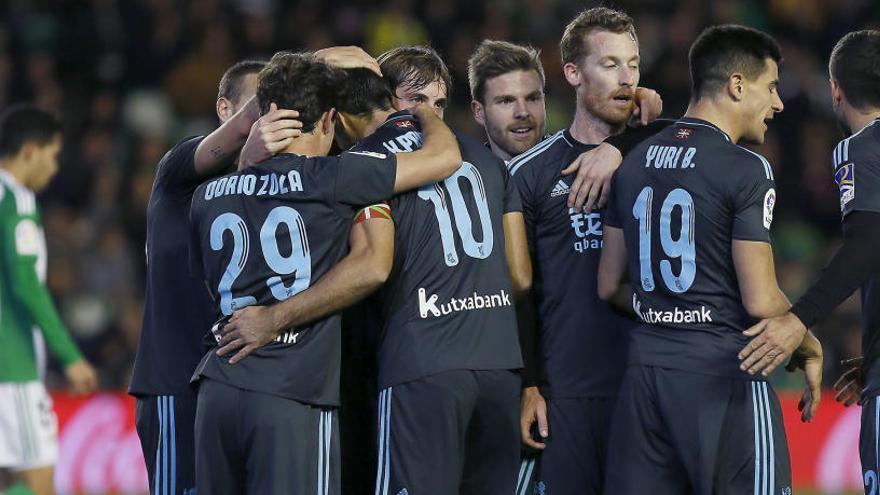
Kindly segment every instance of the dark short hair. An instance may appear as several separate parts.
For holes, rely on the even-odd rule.
[[[261,113],[266,115],[273,101],[280,108],[296,110],[303,125],[302,132],[311,132],[322,115],[334,107],[340,78],[338,71],[319,61],[312,54],[283,51],[275,54],[259,74],[258,79],[257,97]]]
[[[483,40],[477,47],[468,62],[468,78],[472,99],[482,102],[485,95],[485,87],[487,80],[515,71],[535,71],[540,79],[543,88],[545,81],[544,70],[539,58],[539,51],[529,46],[523,46],[504,41],[488,40]]]
[[[829,68],[831,76],[840,86],[848,101],[856,108],[860,109],[880,107],[880,57],[880,31],[874,30],[862,30],[847,34],[837,43],[831,53]]]
[[[266,62],[253,60],[245,60],[236,63],[228,69],[226,71],[221,78],[218,89],[218,98],[225,98],[237,104],[242,92],[242,84],[244,77],[250,74],[257,74],[266,66]]]
[[[749,80],[754,80],[765,71],[767,57],[778,63],[782,60],[780,47],[772,37],[758,30],[739,25],[730,24],[709,27],[701,33],[690,48],[689,61],[692,84],[692,99],[696,100],[705,95],[718,91],[725,85],[732,74],[740,73]]]
[[[5,158],[17,155],[26,144],[35,143],[41,146],[48,144],[62,129],[61,123],[53,114],[29,104],[16,104],[9,107],[0,114],[0,158]]]
[[[344,74],[339,84],[336,102],[337,111],[352,115],[365,116],[377,110],[389,110],[392,106],[392,93],[388,80],[365,68],[357,68],[340,71]]]
[[[402,46],[390,50],[380,55],[377,60],[383,74],[388,80],[393,92],[400,86],[420,88],[438,80],[445,85],[448,97],[452,92],[452,79],[448,68],[440,56],[433,48],[426,46]]]
[[[632,18],[624,12],[606,7],[596,7],[581,12],[567,25],[559,44],[563,64],[572,63],[576,64],[590,52],[587,42],[588,35],[595,30],[602,30],[617,33],[629,33],[636,40],[636,34]]]

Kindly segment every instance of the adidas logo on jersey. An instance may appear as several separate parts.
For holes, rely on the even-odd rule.
[[[560,179],[556,184],[550,193],[550,197],[556,197],[569,194],[570,190],[569,186],[562,180]]]

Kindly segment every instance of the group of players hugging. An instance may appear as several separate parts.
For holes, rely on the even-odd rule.
[[[740,144],[762,144],[769,120],[784,107],[777,89],[782,55],[776,42],[764,32],[732,24],[705,29],[690,48],[691,101],[683,118],[658,121],[663,104],[657,92],[639,87],[639,45],[631,17],[620,11],[593,7],[570,21],[559,42],[564,76],[575,92],[576,110],[570,127],[545,135],[544,72],[535,49],[488,39],[475,48],[468,67],[473,117],[486,131],[488,143],[450,130],[442,119],[452,85],[447,67],[432,48],[398,47],[374,59],[356,47],[334,47],[311,53],[278,52],[267,62],[241,61],[220,80],[216,111],[222,124],[213,133],[178,142],[159,162],[147,212],[147,306],[130,392],[137,397],[137,424],[153,494],[333,493],[390,495],[471,494],[791,494],[790,465],[780,404],[766,377],[781,364],[805,374],[801,419],[810,422],[819,403],[823,358],[820,344],[808,329],[861,286],[864,359],[851,359],[837,385],[839,401],[862,404],[861,456],[866,492],[877,493],[880,371],[880,189],[880,31],[858,31],[841,38],[830,56],[831,101],[849,135],[833,151],[834,177],[839,188],[844,243],[807,293],[792,306],[776,283],[770,237],[776,194],[772,164]]]

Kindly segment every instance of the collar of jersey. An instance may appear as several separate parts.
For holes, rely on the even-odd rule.
[[[686,125],[694,125],[711,128],[712,129],[723,135],[728,142],[732,142],[732,141],[728,134],[715,125],[710,122],[700,119],[689,117],[683,117],[678,121],[676,123],[677,126]]]
[[[11,173],[4,169],[0,168],[0,178],[4,182],[15,188],[26,189]]]
[[[587,144],[579,141],[573,137],[570,131],[570,128],[566,127],[567,128],[562,129],[562,137],[570,147],[582,151],[588,151],[598,146],[597,144]]]

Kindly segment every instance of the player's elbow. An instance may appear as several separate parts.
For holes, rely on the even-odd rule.
[[[377,288],[386,282],[390,275],[392,267],[392,257],[384,256],[379,253],[372,253],[363,265],[365,267],[363,275],[365,283],[371,290]]]

